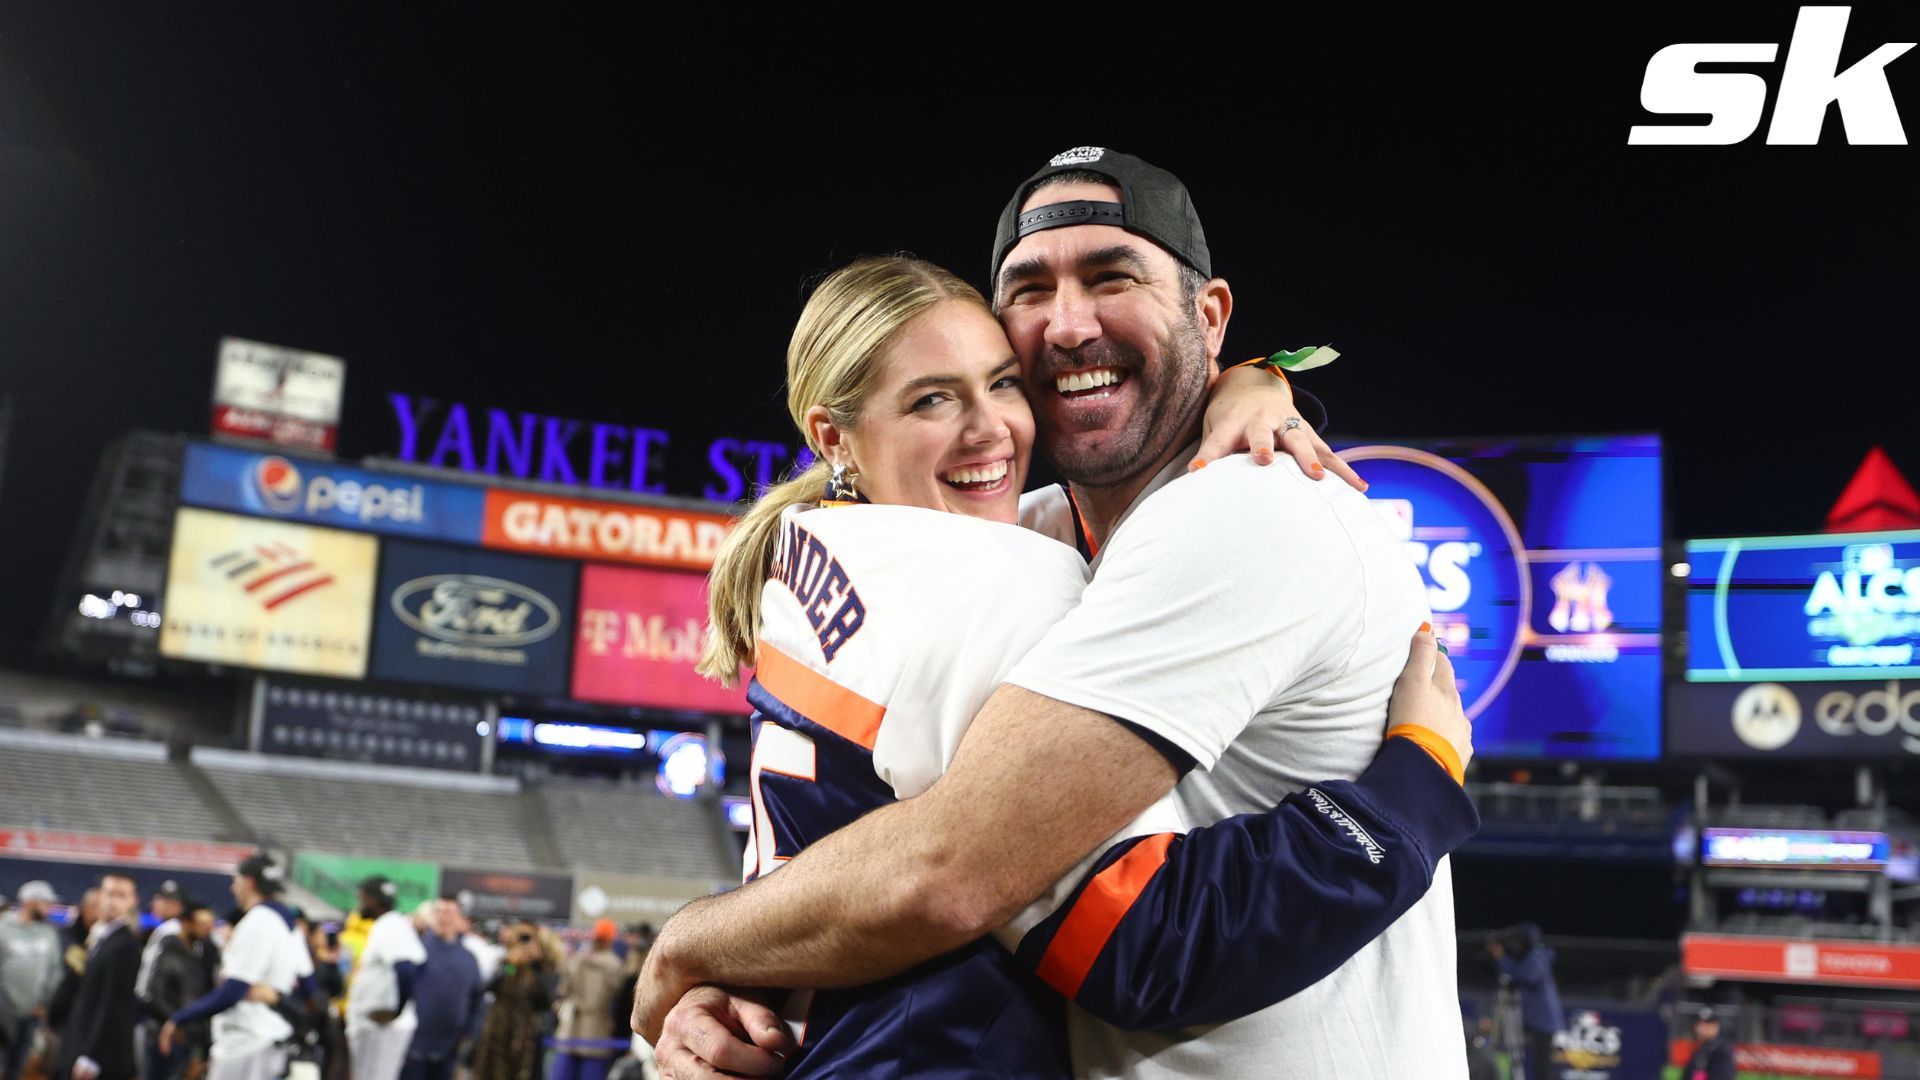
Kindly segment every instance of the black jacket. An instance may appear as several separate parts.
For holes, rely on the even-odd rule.
[[[1736,1080],[1735,1056],[1731,1040],[1723,1035],[1697,1046],[1681,1074],[1682,1080],[1695,1080],[1701,1076],[1706,1080]]]
[[[189,947],[178,934],[163,939],[148,985],[148,993],[143,1005],[146,1015],[157,1022],[164,1023],[177,1011],[209,992],[213,987],[210,974],[203,959],[203,950],[213,948],[211,942]],[[204,1022],[187,1026],[185,1033],[191,1045],[206,1047],[210,1041],[209,1025]]]
[[[134,1026],[142,1013],[134,991],[142,952],[139,940],[128,926],[115,928],[89,956],[67,1014],[60,1023],[59,1058],[53,1076],[65,1078],[78,1058],[88,1057],[100,1066],[102,1080],[121,1080],[135,1076]]]

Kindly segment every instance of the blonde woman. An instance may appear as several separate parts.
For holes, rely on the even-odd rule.
[[[861,260],[823,280],[805,307],[788,352],[789,411],[819,460],[807,472],[767,492],[745,517],[718,558],[711,580],[712,635],[700,670],[726,682],[754,663],[753,829],[745,860],[749,883],[870,809],[926,791],[945,768],[973,716],[1026,648],[1074,605],[1089,571],[1075,548],[1017,526],[1035,430],[1017,361],[991,310],[973,288],[936,266],[900,256]],[[1360,783],[1328,782],[1265,813],[1188,831],[1165,800],[1000,935],[1004,944],[981,940],[878,984],[795,991],[761,1003],[702,987],[682,1005],[714,1025],[695,1045],[669,1038],[659,1046],[668,1075],[754,1074],[1070,1076],[1060,985],[1064,970],[1079,1003],[1128,1026],[1165,1027],[1221,1020],[1258,1009],[1316,980],[1363,946],[1424,892],[1438,860],[1477,824],[1457,780],[1470,740],[1446,660],[1410,625],[1416,646],[1393,707],[1409,738],[1391,738]],[[1143,843],[1166,851],[1165,865],[1132,893],[1130,911],[1103,911],[1102,873]],[[658,1036],[648,1002],[636,1003],[636,1027]],[[1278,379],[1252,393],[1282,393]]]

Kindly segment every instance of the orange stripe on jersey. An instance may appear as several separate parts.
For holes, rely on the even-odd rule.
[[[1070,999],[1075,997],[1110,937],[1153,876],[1164,864],[1175,833],[1149,835],[1113,863],[1100,871],[1082,892],[1057,930],[1035,972],[1042,980]]]
[[[754,677],[780,701],[814,722],[870,751],[874,746],[886,711],[884,707],[838,684],[775,647],[762,642],[759,647]]]
[[[1464,766],[1456,749],[1445,737],[1431,729],[1411,724],[1400,724],[1387,731],[1387,738],[1407,738],[1420,746],[1441,765],[1456,782],[1465,785]]]

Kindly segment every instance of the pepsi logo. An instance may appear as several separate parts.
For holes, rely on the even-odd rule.
[[[303,490],[302,479],[299,469],[284,457],[268,456],[260,459],[253,470],[253,488],[267,509],[283,513],[292,512],[299,507]]]

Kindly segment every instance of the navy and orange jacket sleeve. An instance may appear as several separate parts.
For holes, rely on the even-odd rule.
[[[1373,940],[1426,893],[1440,859],[1478,830],[1479,817],[1461,785],[1423,748],[1406,738],[1390,738],[1360,780],[1320,782],[1266,812],[1237,816],[1182,834],[1162,833],[1130,838],[1106,850],[1078,882],[1066,902],[1025,934],[1014,953],[1018,961],[1091,1014],[1124,1030],[1159,1030],[1222,1022],[1261,1010],[1321,980]]]

